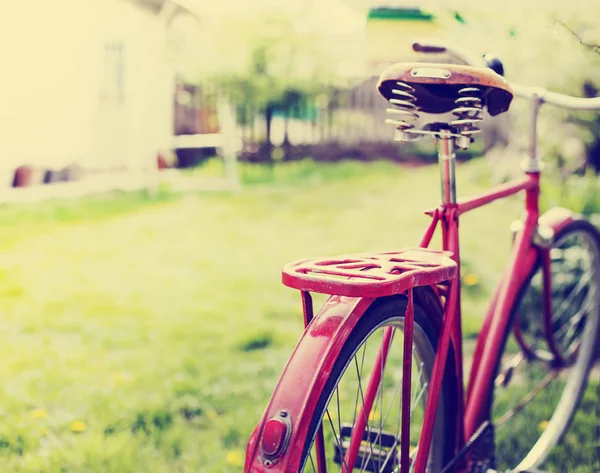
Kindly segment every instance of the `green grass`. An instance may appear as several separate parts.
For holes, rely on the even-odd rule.
[[[142,193],[103,196],[67,202],[1,206],[0,321],[0,381],[0,470],[14,472],[240,472],[247,440],[303,327],[298,293],[279,284],[282,264],[301,257],[370,250],[386,250],[417,244],[427,222],[421,210],[436,205],[439,193],[436,167],[408,170],[389,163],[345,163],[325,165],[308,161],[269,169],[248,166],[241,169],[246,189],[240,194],[174,194],[165,190],[151,198]],[[473,284],[466,289],[464,332],[471,337],[477,332],[485,309],[487,295],[498,277],[510,245],[509,224],[520,215],[520,201],[516,197],[465,217],[461,225],[463,253]],[[488,183],[484,163],[473,162],[458,169],[462,193],[476,193]]]
[[[600,213],[600,180],[593,170],[590,169],[586,175],[580,176],[573,175],[562,181],[557,178],[546,180],[542,192],[542,204],[547,207],[560,205],[568,208],[587,216]]]

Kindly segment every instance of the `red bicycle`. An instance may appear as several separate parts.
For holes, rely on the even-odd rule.
[[[398,63],[386,69],[379,79],[378,90],[391,104],[397,141],[410,141],[430,134],[437,142],[441,175],[442,204],[426,213],[432,218],[417,249],[306,259],[284,266],[283,284],[300,290],[306,327],[281,376],[263,416],[248,442],[245,473],[355,471],[394,473],[484,472],[505,468],[521,472],[537,468],[565,432],[582,396],[594,359],[599,333],[600,305],[600,234],[589,222],[565,208],[555,208],[539,215],[541,162],[536,152],[536,126],[539,107],[544,103],[572,109],[600,109],[600,98],[584,99],[511,84],[502,77],[501,63],[495,59],[488,67],[475,67],[467,54],[445,45],[414,43],[414,50],[434,53],[445,52],[468,65],[428,63]],[[475,348],[466,390],[463,381],[459,228],[461,215],[492,202],[521,192],[525,194],[523,219],[515,224],[512,251],[503,276],[495,290]],[[468,149],[485,110],[492,116],[507,111],[514,94],[528,98],[531,112],[531,143],[529,155],[523,162],[524,176],[474,198],[456,200],[455,148]],[[311,292],[329,294],[328,299],[315,316]],[[442,250],[428,248],[438,226],[442,233]]]

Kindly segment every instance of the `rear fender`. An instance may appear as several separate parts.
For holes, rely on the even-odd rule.
[[[538,221],[540,226],[550,227],[556,235],[564,226],[573,221],[582,218],[581,216],[568,209],[560,207],[554,207],[543,214]]]
[[[246,452],[245,473],[268,473],[298,471],[301,458],[311,420],[324,386],[345,342],[355,326],[374,299],[331,296],[308,326],[293,352],[280,378],[261,420],[251,435]],[[266,467],[260,443],[266,421],[275,417],[282,411],[286,411],[291,424],[291,431],[285,452],[279,458],[270,460],[270,465]]]

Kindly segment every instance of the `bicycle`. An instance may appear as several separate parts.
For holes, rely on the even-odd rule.
[[[395,108],[387,110],[396,117],[387,121],[396,127],[396,140],[404,142],[432,135],[437,142],[442,188],[442,205],[425,213],[432,219],[418,247],[397,251],[305,259],[284,266],[281,282],[301,292],[305,329],[285,368],[262,417],[247,443],[245,473],[354,470],[391,473],[446,473],[452,471],[495,472],[504,455],[513,454],[505,466],[516,472],[537,469],[565,432],[582,396],[592,364],[599,335],[600,303],[600,233],[587,220],[564,208],[554,208],[540,215],[539,202],[542,162],[536,153],[538,108],[544,103],[572,109],[600,109],[600,98],[584,99],[512,84],[503,79],[501,61],[493,59],[484,67],[475,67],[471,55],[449,45],[415,42],[413,48],[424,53],[446,53],[463,64],[397,63],[381,74],[377,89]],[[475,348],[466,391],[464,385],[461,321],[461,279],[458,225],[462,214],[517,193],[525,193],[524,217],[513,226],[513,244],[508,264],[495,290]],[[455,148],[468,149],[486,110],[492,117],[508,110],[514,94],[529,99],[531,115],[531,146],[522,166],[525,176],[495,187],[479,196],[461,200],[456,197]],[[329,294],[329,298],[315,315],[311,292]],[[428,247],[438,226],[442,229],[442,248],[436,251]],[[509,452],[517,442],[521,447],[525,433],[530,437],[522,452]],[[517,427],[505,428],[522,415],[526,418]],[[430,119],[424,126],[416,126],[423,113]],[[544,420],[536,424],[532,416],[539,413]],[[452,116],[442,122],[434,118]]]

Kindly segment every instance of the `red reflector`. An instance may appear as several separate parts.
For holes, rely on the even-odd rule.
[[[261,449],[266,456],[272,457],[276,457],[283,453],[288,432],[288,426],[284,421],[279,418],[272,418],[266,423],[261,440]]]

